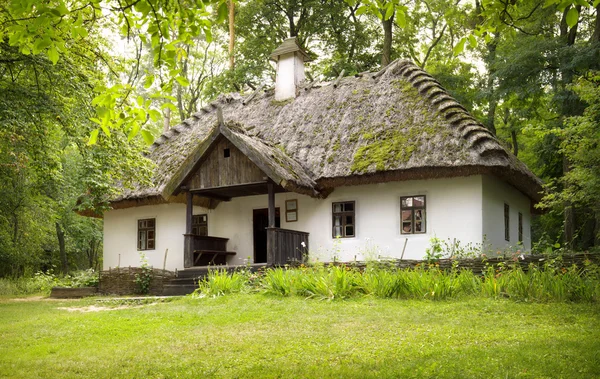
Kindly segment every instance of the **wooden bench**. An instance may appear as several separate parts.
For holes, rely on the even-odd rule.
[[[193,253],[193,265],[196,266],[219,265],[225,265],[227,257],[228,256],[236,255],[236,252],[202,249],[204,250],[195,250]]]

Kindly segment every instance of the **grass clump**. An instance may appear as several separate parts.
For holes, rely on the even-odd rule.
[[[568,267],[562,267],[558,258],[547,263],[542,267],[530,264],[526,272],[520,266],[512,267],[501,266],[497,268],[489,267],[485,273],[481,287],[484,296],[496,298],[505,297],[521,301],[550,302],[548,301],[571,302],[600,302],[600,268],[587,260],[582,268],[575,265]]]
[[[425,264],[409,269],[400,269],[391,264],[371,263],[362,268],[346,265],[322,264],[308,267],[303,265],[298,268],[271,268],[256,276],[253,283],[248,283],[243,274],[211,274],[200,286],[199,292],[209,294],[223,294],[227,292],[240,292],[242,288],[253,289],[271,295],[287,297],[294,296],[324,300],[346,299],[366,296],[385,299],[423,299],[436,301],[471,297],[500,298],[507,298],[518,301],[539,302],[600,302],[600,267],[588,261],[583,267],[574,266],[563,267],[560,261],[554,260],[540,266],[532,264],[524,270],[518,263],[490,266],[481,274],[477,274],[467,269],[459,269],[456,265],[448,270],[441,270],[437,263]],[[223,291],[214,288],[227,286],[219,281],[239,288],[239,290]],[[236,282],[246,280],[246,286]]]
[[[203,280],[199,282],[199,288],[195,290],[194,295],[198,297],[206,297],[204,296],[215,297],[222,296],[228,294],[239,293],[249,289],[248,275],[243,271],[236,271],[231,273],[224,269],[220,270],[215,269],[209,271],[207,276]]]
[[[98,285],[99,277],[98,273],[91,269],[77,271],[69,275],[62,276],[55,274],[51,269],[47,272],[36,272],[32,277],[9,278],[0,278],[0,296],[8,297],[13,296],[42,295],[48,295],[53,287],[66,287],[71,288],[92,287]]]

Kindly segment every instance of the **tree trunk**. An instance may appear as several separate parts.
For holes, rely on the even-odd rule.
[[[387,20],[382,20],[382,24],[384,32],[384,38],[381,64],[382,68],[387,66],[391,61],[391,54],[393,31],[393,24],[394,14]]]
[[[234,22],[235,20],[235,7],[234,0],[229,0],[229,70],[233,71],[235,63],[234,56],[235,34]]]
[[[565,201],[564,210],[564,227],[565,247],[569,250],[573,250],[574,230],[575,230],[574,223],[575,223],[574,210],[571,201]],[[563,156],[563,176],[567,174],[570,170],[570,164],[567,158]]]
[[[15,247],[18,241],[19,228],[19,224],[18,221],[19,221],[17,213],[16,212],[12,214],[13,224],[13,231],[12,242]]]
[[[594,31],[590,39],[590,42],[595,43],[600,43],[600,3],[596,8],[596,15],[595,22]]]
[[[597,204],[596,208],[594,211],[595,220],[594,237],[594,246],[596,247],[600,247],[600,204]]]
[[[510,131],[513,148],[513,154],[516,156],[518,156],[519,149],[518,146],[517,134],[515,130],[512,130]]]
[[[562,110],[561,108],[562,123],[564,123],[566,117],[572,116],[578,113],[576,104],[578,101],[573,99],[575,98],[568,86],[572,83],[574,73],[571,69],[567,68],[561,71],[561,90],[565,92],[563,95]],[[573,205],[571,201],[565,201],[564,208],[564,229],[565,247],[572,251],[575,235],[575,221]],[[570,7],[567,7],[563,13],[560,25],[560,37],[566,46],[571,46],[575,43],[577,35],[578,24],[574,25],[569,31],[566,21],[566,17]],[[567,156],[563,156],[562,160],[563,172],[563,178],[571,169],[571,165]],[[582,6],[576,6],[576,9],[580,12]],[[568,92],[572,94],[567,95]]]
[[[486,63],[488,74],[487,82],[488,100],[488,110],[486,120],[486,128],[494,135],[496,135],[495,118],[498,100],[495,94],[495,69],[497,45],[500,38],[500,33],[495,33],[492,41],[486,45],[488,50],[488,53],[486,59]]]
[[[170,123],[171,113],[171,109],[169,108],[165,108],[164,111],[164,120],[163,131],[166,132],[170,129]]]
[[[66,275],[68,272],[68,266],[67,255],[65,245],[65,234],[61,227],[59,222],[55,222],[57,237],[59,246],[59,250],[62,268],[62,273]]]

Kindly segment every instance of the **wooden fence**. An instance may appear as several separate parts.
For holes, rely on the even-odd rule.
[[[492,266],[496,267],[500,265],[519,265],[525,272],[531,264],[542,266],[551,260],[557,260],[557,264],[561,267],[567,268],[573,265],[580,267],[584,267],[588,261],[600,265],[600,254],[580,253],[575,254],[565,254],[559,257],[555,256],[551,257],[543,255],[502,256],[490,258],[469,258],[453,259],[447,258],[429,262],[424,260],[413,260],[383,259],[378,260],[384,264],[395,266],[404,269],[426,265],[432,265],[441,269],[446,270],[456,267],[459,269],[468,269],[477,274],[484,272],[488,267]],[[351,265],[361,268],[366,267],[368,263],[362,261],[350,262]]]
[[[268,227],[267,230],[267,261],[268,265],[282,266],[283,265],[303,262],[304,256],[303,256],[308,250],[308,239],[309,233],[298,231],[272,227]]]
[[[102,294],[121,295],[125,295],[140,294],[139,287],[136,283],[136,274],[142,274],[143,269],[138,267],[118,267],[103,271],[100,274],[98,292]],[[164,285],[168,283],[175,275],[174,273],[166,270],[152,269],[152,278],[150,283],[149,294],[154,295],[162,295]]]

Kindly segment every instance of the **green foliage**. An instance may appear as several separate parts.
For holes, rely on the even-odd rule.
[[[531,264],[526,272],[520,266],[512,267],[501,266],[497,270],[491,267],[485,272],[482,287],[483,295],[495,298],[506,297],[516,300],[523,301],[543,302],[552,301],[599,302],[600,298],[600,270],[598,266],[588,261],[585,266],[580,268],[576,266],[566,267],[562,266],[560,259],[555,259],[548,262],[541,267]]]
[[[443,250],[441,242],[443,241],[436,237],[431,237],[430,240],[430,246],[427,247],[425,251],[425,260],[429,263],[435,262],[442,258],[443,254]]]
[[[236,293],[245,292],[248,288],[249,275],[244,271],[235,271],[230,273],[224,269],[215,269],[209,271],[208,275],[201,281],[199,283],[199,288],[195,290],[194,295],[197,297],[205,297],[203,296],[216,297]]]
[[[92,84],[94,115],[89,118],[99,126],[90,133],[89,144],[96,143],[100,130],[108,137],[113,129],[123,132],[131,139],[139,133],[150,118],[155,119],[158,112],[150,101],[137,103],[130,97],[138,81],[150,88],[156,81],[160,88],[153,92],[151,97],[172,100],[169,96],[175,82],[183,86],[188,84],[178,65],[186,55],[186,46],[193,44],[195,39],[202,35],[211,40],[211,5],[221,9],[225,6],[225,0],[193,1],[189,4],[170,0],[159,1],[143,0],[127,3],[114,4],[100,0],[91,2],[79,1],[53,1],[37,7],[34,1],[17,2],[11,1],[0,11],[0,41],[6,41],[22,55],[37,58],[46,57],[54,65],[78,56],[103,65],[103,69],[111,73],[114,83],[100,81]],[[124,69],[129,75],[128,82],[122,82],[118,72],[122,70],[119,62],[113,61],[110,53],[99,44],[100,36],[109,28],[129,40],[135,40],[134,46],[146,46],[152,68],[144,70],[140,69],[140,56],[135,60],[127,62]],[[152,137],[147,131],[142,135],[146,141],[151,143]]]
[[[65,276],[57,275],[51,270],[47,272],[38,272],[30,277],[8,278],[0,278],[0,296],[11,297],[34,295],[49,295],[52,288],[57,287],[77,288],[86,287],[93,287],[98,285],[99,279],[98,273],[91,269],[86,270],[81,270]]]
[[[560,208],[567,201],[580,208],[592,210],[598,223],[600,212],[600,154],[600,107],[600,74],[592,70],[588,75],[581,77],[573,87],[575,91],[588,105],[581,116],[573,116],[567,119],[562,129],[557,128],[552,131],[558,136],[560,141],[559,152],[567,158],[571,166],[568,172],[548,184],[548,192],[540,206],[552,209]],[[595,240],[600,242],[600,235],[595,235]]]
[[[148,260],[146,256],[143,252],[140,252],[140,258],[141,264],[140,266],[141,272],[135,274],[135,278],[134,280],[140,294],[148,294],[150,291],[150,289],[154,275],[153,274],[153,268],[149,265]]]
[[[321,300],[336,300],[367,296],[379,298],[444,300],[478,296],[489,297],[496,299],[504,297],[520,301],[543,302],[600,302],[600,268],[588,260],[583,267],[564,267],[559,258],[549,260],[540,266],[531,264],[525,272],[518,264],[502,264],[496,267],[490,266],[481,276],[465,269],[459,270],[455,264],[451,270],[441,270],[437,264],[433,263],[424,264],[412,269],[400,269],[392,265],[372,261],[362,271],[355,267],[343,265],[316,265],[307,267],[303,265],[298,268],[272,268],[248,281],[248,275],[243,272],[228,273],[224,270],[212,270],[208,277],[201,282],[196,294],[203,296],[219,296],[229,293],[247,292],[253,288],[266,294],[287,297],[296,296]],[[437,244],[441,247],[440,240]]]

